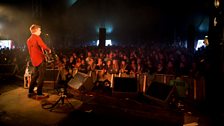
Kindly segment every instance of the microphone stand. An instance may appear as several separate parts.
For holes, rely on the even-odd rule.
[[[58,100],[51,106],[50,111],[52,111],[58,107],[55,106],[65,105],[65,100],[66,100],[69,106],[67,106],[73,108],[73,106],[69,100],[68,99],[66,93],[65,95],[65,90],[63,89],[61,89],[61,92],[59,94],[60,96]]]
[[[61,92],[59,93],[60,97],[59,97],[57,101],[56,99],[56,102],[52,104],[53,103],[48,103],[42,104],[42,108],[47,109],[49,109],[49,111],[53,111],[59,107],[65,105],[67,105],[68,109],[69,110],[73,110],[74,107],[73,106],[69,100],[68,99],[64,89],[62,88],[61,87]],[[65,100],[66,100],[68,104],[65,104]]]

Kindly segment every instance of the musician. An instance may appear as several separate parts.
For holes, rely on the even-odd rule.
[[[40,36],[41,34],[41,26],[34,24],[32,24],[29,29],[31,33],[30,37],[27,40],[27,46],[32,64],[34,68],[33,72],[31,76],[31,81],[28,93],[28,97],[31,98],[37,97],[36,98],[36,99],[40,99],[49,97],[48,95],[43,93],[43,85],[46,68],[47,62],[46,64],[45,58],[44,51],[46,51],[49,53],[51,53],[51,49],[46,45]],[[37,91],[38,92],[34,93],[34,87],[37,86]]]

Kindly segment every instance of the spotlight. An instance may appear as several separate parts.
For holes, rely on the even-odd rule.
[[[214,5],[217,9],[220,5],[220,4],[219,0],[214,0]]]

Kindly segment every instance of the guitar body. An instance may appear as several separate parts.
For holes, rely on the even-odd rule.
[[[43,52],[45,56],[45,61],[48,63],[52,63],[56,61],[57,55],[54,53],[49,53],[48,51],[44,50]],[[53,50],[53,52],[54,52],[54,51]]]

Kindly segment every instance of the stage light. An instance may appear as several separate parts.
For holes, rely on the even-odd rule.
[[[106,28],[106,34],[109,34],[113,32],[113,27],[112,23],[106,22],[105,23],[103,26],[98,24],[98,25],[95,26],[95,30],[98,34],[100,31],[98,30],[102,27]]]
[[[112,41],[110,40],[106,40],[106,42],[105,46],[112,46]],[[99,44],[99,40],[97,40],[97,47]]]
[[[12,40],[0,40],[0,49],[6,48],[13,49],[14,47]]]
[[[76,0],[67,0],[66,5],[68,7],[70,7],[78,1]]]
[[[214,5],[217,9],[220,5],[220,4],[219,0],[214,0]]]
[[[204,40],[198,40],[197,44],[196,49],[197,50],[202,47],[205,46],[203,47],[207,46],[204,44]]]

